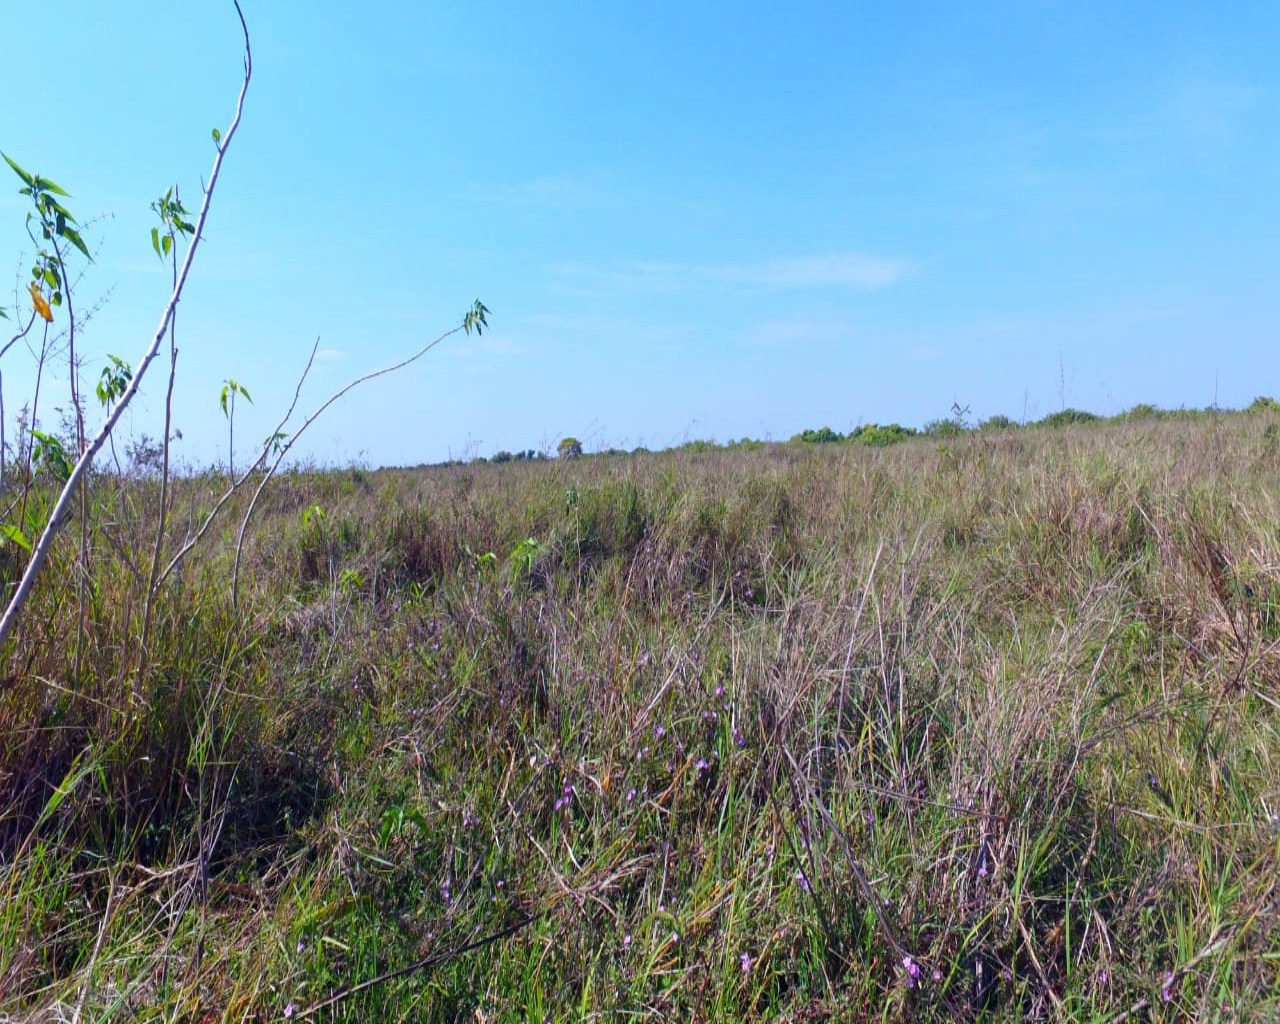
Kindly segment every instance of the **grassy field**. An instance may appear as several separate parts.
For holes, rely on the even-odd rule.
[[[876,448],[845,443],[380,471],[295,472],[272,482],[248,534],[235,606],[230,585],[242,495],[161,590],[145,651],[140,646],[158,484],[96,478],[82,559],[80,528],[68,529],[4,659],[0,691],[0,1010],[27,1020],[853,1021],[1273,1019],[1280,1004],[1280,414],[1261,411],[964,434]],[[214,474],[179,482],[169,550],[198,524],[226,482]],[[23,552],[0,547],[0,571],[11,586]]]

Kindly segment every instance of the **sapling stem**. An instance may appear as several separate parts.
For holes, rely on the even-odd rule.
[[[155,332],[127,387],[92,440],[80,453],[60,493],[14,594],[0,619],[0,649],[7,642],[51,551],[54,540],[95,457],[105,444],[138,391],[149,367],[156,357],[168,330],[199,247],[225,156],[241,120],[244,102],[252,75],[252,58],[248,29],[238,0],[234,0],[244,39],[244,73],[233,118],[228,129],[217,142],[216,155],[201,205],[191,243],[188,247],[175,284]]]

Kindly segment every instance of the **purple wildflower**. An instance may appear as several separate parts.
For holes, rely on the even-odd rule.
[[[920,970],[919,966],[910,955],[905,955],[902,960],[902,964],[908,975],[907,983],[908,987],[914,987],[920,976]]]
[[[554,805],[554,810],[559,811],[570,806],[573,800],[576,790],[571,784],[566,784],[561,797],[557,799]]]

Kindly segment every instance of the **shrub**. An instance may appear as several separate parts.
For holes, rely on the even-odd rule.
[[[1045,426],[1056,427],[1080,423],[1094,422],[1100,419],[1097,414],[1072,408],[1068,408],[1046,415],[1039,423]]]
[[[936,419],[925,424],[922,432],[925,436],[935,438],[943,438],[959,436],[965,432],[964,427],[953,419]]]
[[[829,443],[837,443],[843,440],[842,435],[825,426],[816,430],[812,429],[807,429],[793,437],[792,440],[804,443],[824,444]]]
[[[857,428],[847,436],[847,440],[859,443],[878,447],[882,447],[901,442],[916,436],[918,432],[913,428],[903,427],[897,423],[885,425],[867,424]]]

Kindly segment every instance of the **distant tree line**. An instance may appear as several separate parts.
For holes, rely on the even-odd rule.
[[[1080,409],[1066,408],[1048,414],[1039,420],[1021,423],[1003,415],[993,415],[974,424],[970,422],[968,408],[954,404],[949,417],[929,421],[920,429],[897,424],[863,424],[842,435],[828,426],[805,429],[785,443],[809,445],[830,444],[857,444],[875,447],[883,447],[916,438],[946,438],[974,432],[1008,431],[1038,427],[1054,428],[1099,422],[1119,423],[1182,418],[1195,418],[1232,411],[1215,407],[1165,410],[1142,402],[1117,415],[1106,417]],[[744,437],[721,444],[710,440],[689,440],[669,450],[692,453],[764,447],[772,442]],[[499,451],[486,461],[496,464],[517,461],[540,461],[549,459],[547,452],[531,449],[519,452]],[[561,460],[584,456],[583,443],[571,435],[558,442],[556,453]],[[1261,395],[1242,411],[1246,413],[1280,413],[1280,400]],[[649,448],[637,447],[629,452],[614,447],[594,453],[599,456],[647,455]]]

